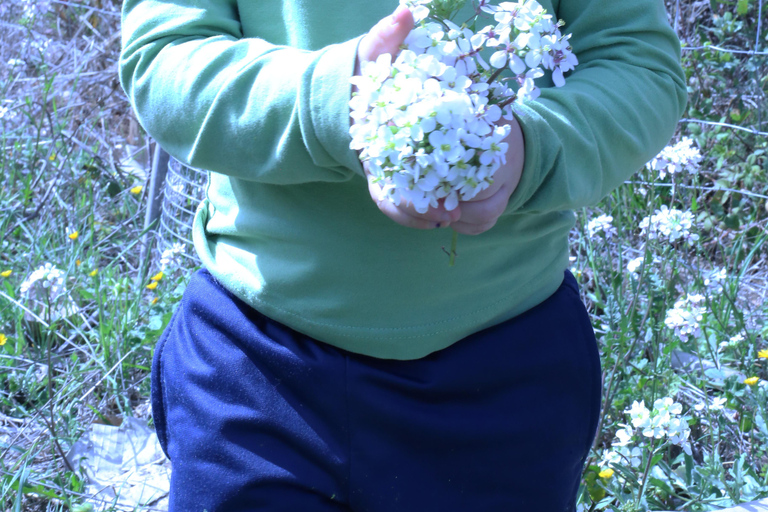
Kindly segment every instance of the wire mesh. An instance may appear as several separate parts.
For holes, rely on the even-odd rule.
[[[168,160],[168,169],[163,189],[163,197],[157,230],[157,249],[161,253],[181,243],[183,250],[179,253],[186,259],[188,264],[196,265],[201,264],[195,253],[192,242],[192,224],[195,212],[200,202],[203,198],[208,179],[207,172],[186,165],[172,157]]]

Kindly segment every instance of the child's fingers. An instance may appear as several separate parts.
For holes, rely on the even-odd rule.
[[[439,208],[430,208],[426,213],[418,213],[411,203],[402,203],[397,206],[381,195],[381,189],[379,185],[369,180],[369,191],[372,198],[380,210],[391,219],[401,225],[417,229],[432,229],[448,226],[453,220],[458,219],[461,212],[457,209],[451,212],[446,211],[442,206]]]
[[[403,43],[409,32],[413,29],[414,23],[412,15],[408,9],[403,6],[399,6],[394,13],[378,22],[361,41],[358,50],[358,58],[360,62],[372,61],[382,54],[388,53],[394,57],[398,52],[401,44]]]
[[[510,195],[505,184],[502,184],[494,194],[487,198],[480,200],[461,202],[461,216],[457,221],[452,223],[451,227],[459,233],[472,235],[479,234],[488,230],[493,227],[506,208]]]

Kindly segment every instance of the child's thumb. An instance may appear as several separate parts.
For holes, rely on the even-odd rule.
[[[388,16],[377,23],[362,40],[358,49],[358,56],[360,61],[371,61],[376,59],[380,55],[387,53],[395,57],[407,36],[414,26],[413,16],[407,7],[400,5],[392,15]]]

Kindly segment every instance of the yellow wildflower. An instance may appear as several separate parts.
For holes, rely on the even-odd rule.
[[[154,297],[151,302],[152,305],[155,305],[158,301],[158,297]]]
[[[752,377],[747,378],[744,380],[744,384],[750,385],[754,385],[758,383],[760,379],[756,376],[754,376]]]
[[[158,282],[156,281],[154,281],[147,285],[146,284],[146,288],[152,290],[153,290],[158,287]]]
[[[610,468],[606,468],[599,472],[598,475],[599,477],[604,479],[608,479],[612,477],[614,473],[614,470]]]
[[[130,191],[131,193],[136,195],[140,194],[143,188],[141,185],[138,185],[130,189]]]
[[[76,266],[80,267],[79,266],[81,265],[81,261],[82,260],[78,259],[75,262]]]
[[[1,346],[5,345],[7,341],[7,336],[1,333],[0,334],[0,346]]]
[[[98,269],[95,269],[89,273],[89,276],[94,277],[98,274]]]
[[[160,281],[163,277],[163,273],[162,271],[158,273],[150,278],[153,281]]]
[[[78,230],[73,232],[67,235],[69,239],[74,240],[75,240],[78,238],[79,234]]]
[[[57,155],[58,154],[54,153],[49,156],[49,161],[53,162],[56,159]]]
[[[758,351],[758,355],[757,353],[758,358],[763,358],[768,359],[768,349],[766,349]]]
[[[0,276],[4,277],[8,277],[12,274],[12,270],[9,269],[2,272],[0,272]]]

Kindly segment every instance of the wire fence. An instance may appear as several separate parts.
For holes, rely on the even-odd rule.
[[[208,179],[208,172],[188,166],[172,157],[168,161],[167,173],[163,189],[163,196],[157,230],[157,250],[163,252],[181,244],[184,250],[180,253],[193,266],[200,263],[193,249],[192,236],[192,223],[196,209],[204,196],[204,192]],[[152,171],[157,172],[157,168]]]

